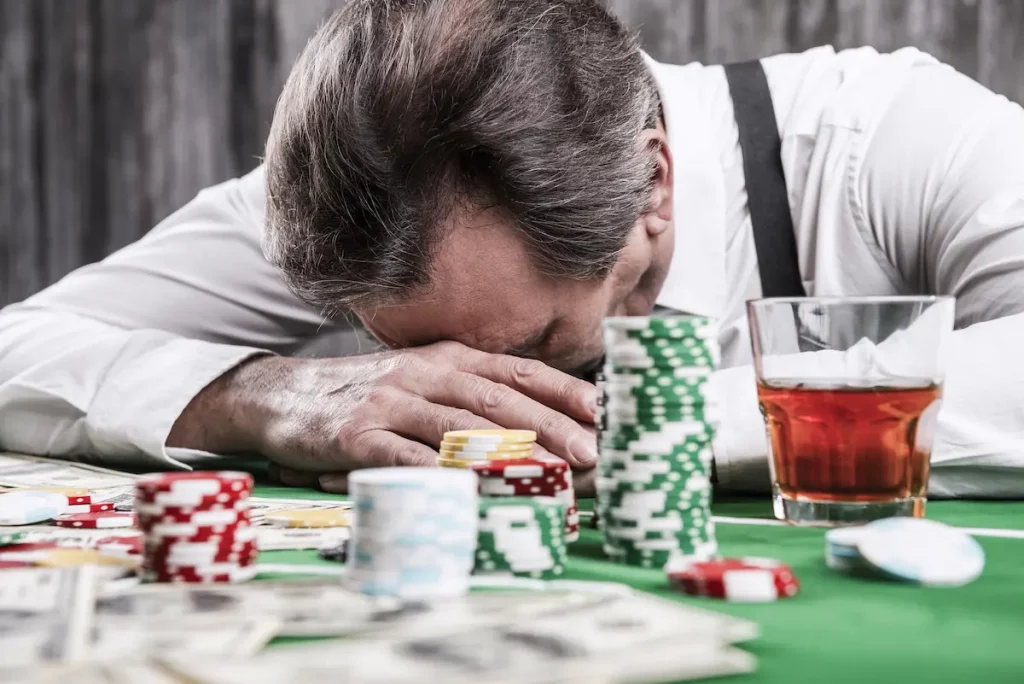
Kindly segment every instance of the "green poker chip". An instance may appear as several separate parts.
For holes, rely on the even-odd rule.
[[[568,554],[565,537],[565,504],[557,499],[542,497],[490,497],[479,500],[479,521],[474,570],[476,574],[497,574],[540,579],[554,579],[564,575]]]
[[[20,531],[4,531],[0,533],[0,547],[7,546],[19,543],[25,537],[25,533]]]

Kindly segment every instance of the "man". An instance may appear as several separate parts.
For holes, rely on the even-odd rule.
[[[761,293],[737,124],[722,68],[651,62],[596,0],[355,0],[331,19],[301,55],[278,103],[263,169],[208,190],[134,244],[0,315],[0,447],[39,454],[95,453],[108,462],[169,466],[233,452],[262,452],[287,482],[343,491],[346,471],[369,465],[429,464],[443,431],[460,427],[535,428],[544,448],[570,461],[583,484],[595,461],[594,386],[569,374],[590,370],[601,358],[600,320],[609,314],[647,315],[655,306],[719,318],[724,369],[716,375],[725,414],[714,452],[721,485],[752,490],[767,488],[766,445],[755,396],[743,302]],[[778,125],[802,284],[810,295],[955,294],[957,323],[935,453],[932,492],[948,495],[1021,495],[1024,479],[1024,111],[912,48],[889,54],[823,49],[764,60]],[[392,350],[343,349],[337,339],[362,326]]]

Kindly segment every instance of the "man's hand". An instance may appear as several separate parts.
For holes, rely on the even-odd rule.
[[[597,458],[593,431],[576,422],[593,423],[597,395],[594,386],[533,360],[485,353],[450,341],[423,347],[341,359],[320,360],[256,357],[228,372],[197,395],[174,423],[167,445],[222,453],[259,452],[286,470],[310,473],[341,473],[365,467],[434,464],[437,447],[446,431],[461,429],[511,428],[536,430],[539,447],[568,461],[575,468],[590,468]]]

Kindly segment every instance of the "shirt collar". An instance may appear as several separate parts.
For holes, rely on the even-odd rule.
[[[719,317],[724,309],[726,297],[725,224],[726,218],[724,177],[714,138],[717,127],[711,125],[706,93],[710,68],[697,63],[681,66],[661,64],[644,55],[659,90],[673,167],[673,185],[674,249],[668,275],[656,301],[658,305],[697,315]]]

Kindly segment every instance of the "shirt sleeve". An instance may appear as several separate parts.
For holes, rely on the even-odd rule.
[[[1024,216],[1024,110],[945,65],[915,68],[905,87],[881,121],[865,156],[854,200],[860,202],[874,237],[910,290],[956,296],[956,327],[946,361],[947,374],[932,459],[931,493],[952,496],[1022,496],[1024,488]]]
[[[1024,153],[1024,110],[945,65],[926,65],[913,68],[901,90],[875,126],[866,125],[860,132],[863,142],[850,156],[851,173],[844,176],[854,214],[865,218],[860,231],[876,244],[885,269],[902,281],[903,293],[947,294],[956,296],[956,328],[947,351],[943,402],[933,449],[929,494],[942,497],[1015,497],[1024,495]],[[719,479],[729,489],[764,492],[769,483],[766,435],[757,403],[753,368],[742,366],[717,372],[714,379],[723,402],[723,422],[714,446]]]
[[[81,268],[32,298],[0,311],[0,448],[34,454],[66,457],[88,455],[109,464],[181,465],[181,461],[209,455],[165,447],[166,438],[179,414],[194,396],[219,375],[255,354],[291,352],[325,323],[318,314],[295,298],[262,254],[263,174],[261,170],[204,191],[140,240],[99,263]]]

